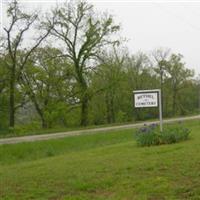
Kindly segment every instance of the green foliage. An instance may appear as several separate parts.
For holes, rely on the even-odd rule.
[[[168,144],[175,143],[181,141],[187,140],[189,138],[190,130],[182,126],[177,126],[175,127],[171,127],[167,129],[160,134],[161,142],[163,144]]]
[[[135,134],[138,145],[143,146],[148,146],[165,144],[169,144],[176,143],[182,141],[187,140],[189,136],[190,130],[180,125],[169,127],[164,128],[163,132],[160,132],[158,126],[157,128],[157,124],[150,124],[152,125],[142,127]]]
[[[185,63],[183,63],[182,58],[183,60],[183,56],[179,54],[171,54],[170,58],[169,59],[166,63],[165,69],[167,78],[166,78],[165,82],[169,89],[168,91],[169,94],[165,94],[168,95],[170,94],[171,97],[169,100],[171,104],[171,111],[173,115],[175,115],[181,113],[181,112],[184,113],[183,104],[184,101],[185,103],[185,100],[183,101],[180,100],[184,93],[184,89],[188,87],[189,86],[191,82],[190,79],[194,76],[194,72],[191,70],[185,67]],[[187,98],[187,95],[184,95],[184,98]],[[170,93],[169,91],[170,89],[171,91]]]
[[[119,110],[117,114],[116,115],[116,121],[121,123],[122,122],[126,122],[127,120],[127,118],[126,113],[120,110],[120,112]]]
[[[146,125],[138,130],[135,134],[136,142],[137,140],[138,145],[143,146],[159,145],[160,143],[160,134],[158,130],[154,126],[157,126],[153,124],[153,126],[149,126]]]

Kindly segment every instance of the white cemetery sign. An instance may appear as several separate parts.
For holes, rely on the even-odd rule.
[[[159,111],[160,125],[160,129],[161,133],[163,129],[162,114],[162,107],[161,94],[161,90],[159,89],[156,89],[152,90],[139,90],[133,91],[134,97],[134,104],[135,108],[141,108],[154,107],[158,107],[159,105]]]

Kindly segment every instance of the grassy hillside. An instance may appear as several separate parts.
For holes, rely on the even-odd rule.
[[[134,130],[116,131],[108,133],[99,133],[92,135],[72,137],[64,139],[39,142],[0,146],[0,199],[11,200],[17,199],[21,200],[26,199],[32,199],[43,200],[47,199],[76,200],[117,200],[150,199],[154,200],[161,199],[200,199],[200,134],[200,121],[193,121],[185,123],[192,131],[190,140],[172,145],[166,145],[142,148],[137,146],[134,140],[133,135]]]

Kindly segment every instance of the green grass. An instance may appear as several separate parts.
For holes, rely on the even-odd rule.
[[[78,136],[57,140],[9,145],[4,145],[0,146],[0,199],[11,200],[35,199],[40,200],[50,199],[69,200],[138,200],[185,199],[200,199],[200,121],[185,122],[185,125],[192,130],[190,140],[171,145],[165,145],[149,147],[138,147],[133,138],[133,130],[115,131],[108,133],[99,133],[92,135]]]
[[[78,136],[66,137],[68,138],[50,140],[37,142],[24,143],[9,145],[11,144],[5,145],[0,145],[0,165],[14,164],[21,162],[34,160],[42,158],[50,157],[62,154],[83,151],[93,149],[98,147],[102,147],[114,144],[117,144],[133,140],[133,129],[122,131],[113,131],[98,133],[92,135],[88,134]]]

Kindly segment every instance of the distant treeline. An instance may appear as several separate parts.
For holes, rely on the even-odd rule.
[[[84,1],[72,2],[67,2],[53,9],[49,13],[27,12],[16,0],[7,4],[7,16],[9,21],[4,28],[0,43],[0,128],[9,127],[13,128],[17,125],[40,125],[44,128],[82,126],[124,122],[156,118],[159,110],[155,108],[137,109],[133,108],[133,90],[150,89],[156,89],[161,88],[163,100],[163,111],[164,117],[192,114],[197,113],[199,108],[199,96],[200,84],[194,77],[194,72],[186,67],[182,55],[174,53],[167,49],[159,48],[148,54],[141,52],[132,55],[125,46],[125,42],[119,35],[120,26],[115,24],[112,16],[107,13],[97,13],[93,6]]]

